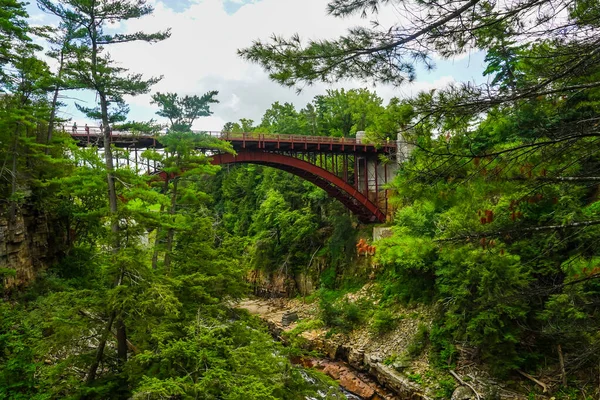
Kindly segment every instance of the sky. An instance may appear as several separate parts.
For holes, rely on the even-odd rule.
[[[268,75],[261,67],[243,60],[236,53],[237,49],[249,47],[255,39],[268,39],[273,33],[287,37],[297,33],[304,39],[332,38],[344,33],[349,27],[369,25],[373,18],[363,19],[355,17],[341,19],[326,15],[327,0],[150,0],[156,9],[152,15],[111,26],[114,31],[141,31],[150,32],[171,28],[171,38],[155,44],[137,42],[112,46],[109,50],[112,58],[131,71],[143,73],[145,77],[162,76],[162,80],[154,86],[152,92],[175,92],[181,95],[200,95],[212,90],[218,90],[220,103],[213,107],[214,115],[197,120],[193,128],[204,130],[220,130],[226,122],[247,118],[258,121],[273,102],[291,102],[299,109],[309,103],[314,96],[325,93],[327,89],[364,87],[374,91],[387,102],[393,97],[408,97],[421,91],[442,87],[454,81],[471,81],[482,82],[483,53],[468,54],[453,60],[437,60],[434,71],[419,71],[416,82],[399,88],[356,81],[344,81],[333,85],[317,84],[304,88],[299,95],[293,88],[283,87],[269,80]],[[91,107],[95,100],[93,93],[65,92],[65,104],[62,116],[77,122],[80,126],[85,123],[94,124],[77,111],[74,101]],[[139,121],[160,118],[155,115],[157,108],[150,104],[150,94],[127,98],[131,108],[129,119]],[[38,24],[57,24],[56,20],[30,4],[31,20]],[[395,10],[389,8],[380,14],[378,22],[385,26],[398,22],[400,17]]]

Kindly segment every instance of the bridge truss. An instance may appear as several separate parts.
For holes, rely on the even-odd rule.
[[[352,138],[252,133],[201,132],[231,143],[237,155],[219,153],[209,149],[199,149],[212,158],[212,164],[219,165],[250,163],[264,165],[286,171],[302,178],[316,185],[338,200],[359,218],[362,223],[383,222],[391,215],[391,208],[388,203],[390,193],[388,186],[396,172],[398,164],[397,156],[398,146],[396,141],[374,144],[360,138]],[[115,131],[111,133],[110,141],[118,149],[114,153],[116,167],[128,167],[140,172],[152,173],[160,173],[160,166],[156,162],[143,158],[140,154],[147,149],[155,149],[160,152],[163,147],[160,140],[160,134],[156,136]],[[98,127],[72,129],[71,136],[82,146],[103,147],[104,137]]]

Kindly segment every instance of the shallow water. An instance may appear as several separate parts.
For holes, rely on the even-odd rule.
[[[356,400],[363,400],[363,398],[351,393],[341,387],[339,388],[343,395],[341,399]],[[300,372],[304,379],[311,384],[318,385],[318,382],[312,377],[305,372],[306,371],[301,370]],[[320,397],[308,397],[307,400],[321,400],[326,399],[326,394],[323,390],[318,390]]]
[[[352,400],[362,400],[364,399],[360,397],[347,391],[343,389],[341,389],[343,394],[345,395],[347,399]]]

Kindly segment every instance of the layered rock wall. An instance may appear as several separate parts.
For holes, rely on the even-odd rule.
[[[56,227],[46,214],[36,210],[30,206],[25,206],[19,209],[14,219],[10,219],[6,209],[0,209],[0,268],[3,292],[28,284],[44,269],[56,259],[60,249],[64,247],[64,235],[58,234]]]

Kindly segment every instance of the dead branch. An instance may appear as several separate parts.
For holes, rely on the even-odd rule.
[[[537,384],[542,387],[543,391],[543,393],[547,393],[549,391],[548,386],[548,385],[543,382],[524,372],[520,370],[517,370],[518,373]]]
[[[449,372],[462,386],[466,386],[471,389],[476,396],[477,400],[481,400],[481,396],[479,394],[474,388],[473,386],[466,382],[462,380],[458,374],[455,371],[451,370]]]
[[[565,369],[564,358],[561,345],[559,344],[558,343],[557,348],[557,349],[559,357],[560,366],[561,370],[561,374],[562,382],[563,386],[567,387],[567,379]]]

